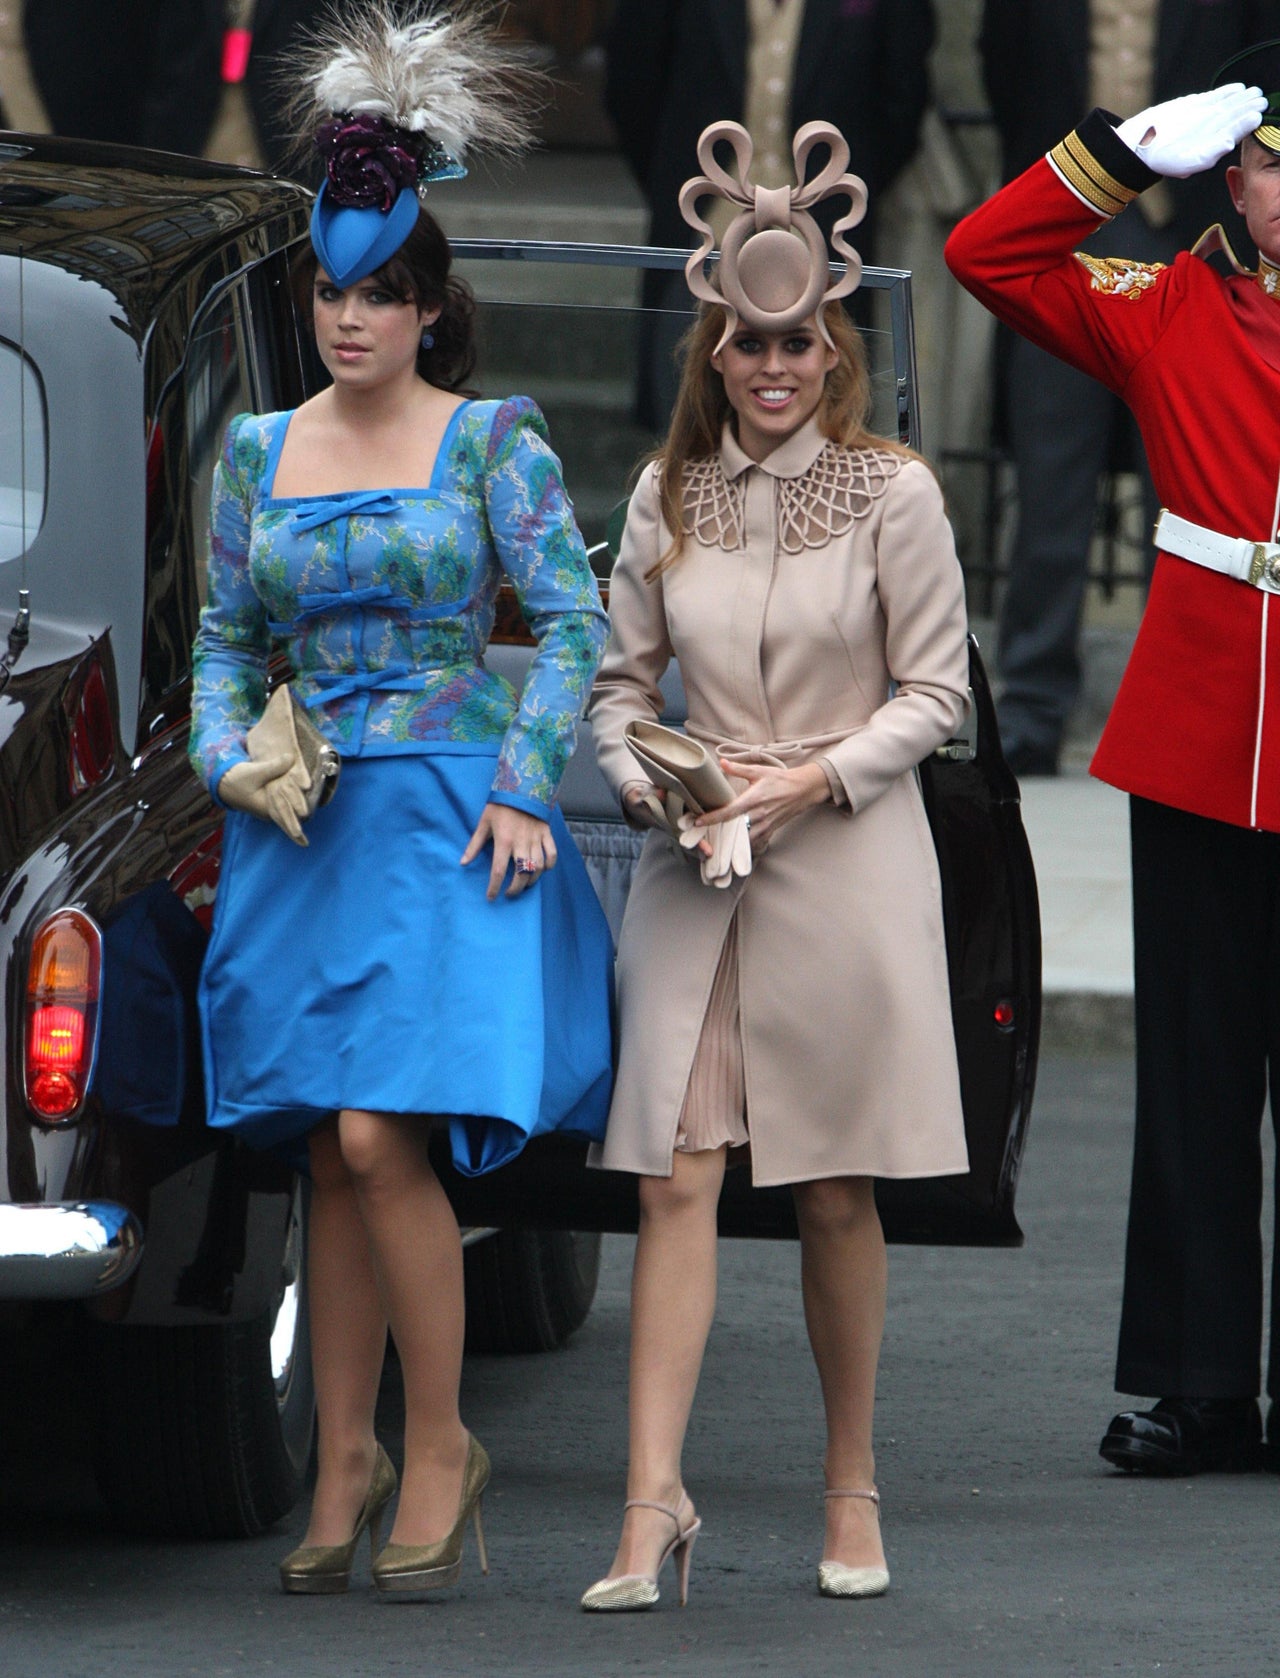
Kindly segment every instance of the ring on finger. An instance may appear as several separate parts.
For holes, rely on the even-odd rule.
[[[536,875],[539,871],[538,865],[530,858],[516,858],[514,866],[516,874],[523,875]]]

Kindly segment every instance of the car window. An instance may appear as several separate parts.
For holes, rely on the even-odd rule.
[[[206,600],[209,547],[209,509],[214,476],[228,423],[237,413],[254,410],[257,404],[253,395],[241,292],[238,286],[225,293],[197,322],[188,341],[185,374],[186,433],[188,457],[187,486],[200,604]]]
[[[604,578],[612,566],[610,516],[634,486],[637,469],[665,433],[675,392],[677,345],[695,315],[683,272],[685,254],[617,247],[562,246],[480,239],[453,240],[459,270],[474,288],[478,301],[479,379],[487,396],[529,395],[542,407],[596,572]],[[864,272],[865,319],[861,324],[869,362],[873,430],[918,446],[909,276],[901,271],[868,268]]]
[[[43,522],[46,500],[46,411],[42,383],[32,363],[17,347],[0,338],[0,561],[14,559],[29,549]]]

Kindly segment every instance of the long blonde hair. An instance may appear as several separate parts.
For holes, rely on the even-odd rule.
[[[685,468],[693,462],[713,457],[719,450],[723,428],[731,412],[724,384],[711,359],[724,328],[724,311],[718,306],[704,305],[676,349],[681,361],[681,378],[666,440],[648,459],[656,463],[661,514],[673,542],[644,575],[650,581],[668,568],[682,555],[685,541],[683,495]],[[833,442],[849,448],[873,447],[914,459],[921,458],[911,449],[870,432],[871,385],[866,348],[859,330],[839,302],[826,304],[824,320],[839,359],[827,375],[816,416],[821,432]]]

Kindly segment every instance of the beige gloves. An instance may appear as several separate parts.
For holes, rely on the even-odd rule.
[[[694,826],[696,818],[689,813],[679,817],[679,844],[687,850],[694,850],[705,839],[711,844],[711,855],[699,857],[703,883],[721,888],[729,887],[735,877],[745,878],[751,873],[752,861],[749,817],[741,815],[707,827]]]
[[[226,770],[217,783],[217,797],[225,806],[245,811],[260,819],[274,822],[295,843],[304,847],[309,843],[302,830],[301,819],[307,812],[306,787],[301,779],[307,774],[299,762],[283,755],[275,758],[237,763]]]

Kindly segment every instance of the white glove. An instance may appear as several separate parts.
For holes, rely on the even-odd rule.
[[[305,790],[298,782],[298,773],[287,756],[266,760],[238,762],[227,769],[217,783],[217,796],[228,807],[245,811],[260,819],[274,822],[296,844],[306,847],[309,843],[302,831],[300,818],[306,814]]]
[[[695,826],[695,816],[685,813],[679,821],[681,847],[692,851],[705,839],[711,844],[711,855],[699,858],[703,883],[722,888],[728,887],[735,876],[744,878],[750,874],[752,867],[749,817],[741,815],[706,827]]]
[[[1115,131],[1124,144],[1155,173],[1176,178],[1186,178],[1213,166],[1259,126],[1267,105],[1266,96],[1257,88],[1234,83],[1205,92],[1183,96],[1153,106],[1122,122]]]

